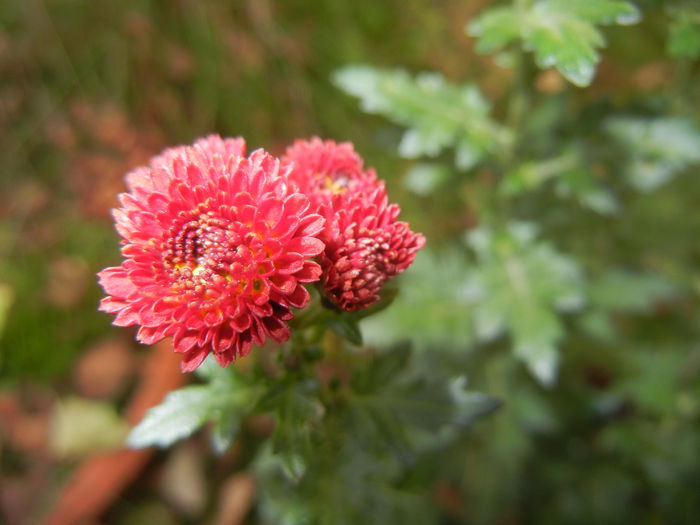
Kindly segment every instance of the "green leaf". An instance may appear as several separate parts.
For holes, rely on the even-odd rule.
[[[648,411],[668,414],[674,409],[679,392],[678,385],[683,361],[686,356],[686,351],[673,351],[669,349],[639,350],[635,351],[630,362],[630,374],[621,382],[620,389],[631,397],[640,406]]]
[[[671,17],[669,40],[667,44],[668,53],[674,58],[678,59],[693,60],[700,57],[700,6],[685,6],[681,8],[672,9],[670,13]]]
[[[595,180],[594,176],[589,170],[583,169],[572,169],[562,174],[557,180],[555,187],[556,195],[561,198],[575,198],[581,206],[592,210],[602,215],[612,215],[618,212],[619,208],[618,202],[616,196],[607,188]]]
[[[237,436],[240,429],[241,414],[236,411],[232,410],[221,411],[218,417],[214,417],[215,422],[212,427],[211,436],[212,447],[215,453],[220,455],[225,453],[230,447],[234,440]]]
[[[455,414],[454,419],[455,423],[461,426],[466,427],[470,426],[475,420],[488,415],[500,408],[502,404],[500,400],[480,392],[466,390],[467,380],[466,376],[461,376],[452,380],[449,385],[449,389],[450,397],[455,408]]]
[[[534,190],[543,185],[548,181],[554,181],[555,194],[561,198],[573,198],[582,206],[604,215],[610,215],[616,213],[618,208],[615,196],[604,186],[598,181],[590,169],[588,161],[581,146],[572,145],[564,150],[560,155],[542,160],[525,162],[506,174],[500,189],[505,195],[510,197]]]
[[[272,411],[277,420],[272,438],[273,451],[278,455],[286,474],[290,479],[297,480],[303,475],[307,464],[313,454],[312,437],[315,428],[319,426],[324,414],[324,408],[317,398],[319,385],[317,381],[309,379],[305,381],[278,384],[276,388],[270,389],[261,400],[258,410]]]
[[[489,396],[466,390],[466,377],[452,377],[450,368],[439,368],[433,361],[412,355],[408,345],[399,345],[389,350],[379,353],[353,374],[351,383],[353,396],[348,403],[348,421],[342,425],[354,429],[353,435],[363,450],[373,448],[375,453],[385,451],[397,456],[402,461],[407,461],[419,449],[435,447],[437,443],[455,438],[475,420],[490,413],[500,406],[499,402]],[[431,375],[424,374],[425,366],[432,363],[433,368]]]
[[[477,37],[476,50],[482,54],[497,51],[519,38],[525,51],[533,51],[537,65],[541,68],[556,67],[563,76],[580,88],[591,84],[599,57],[597,50],[604,46],[605,41],[596,24],[634,24],[640,16],[637,8],[626,0],[539,0],[526,7],[499,7],[488,10],[470,23],[467,27],[468,34]]]
[[[517,12],[513,7],[496,7],[488,10],[483,13],[477,18],[470,22],[467,28],[468,35],[478,37],[475,47],[476,52],[482,54],[491,53],[500,50],[513,41],[519,38],[521,33],[520,22]]]
[[[662,275],[650,273],[639,273],[626,271],[619,269],[614,269],[605,273],[601,278],[590,283],[587,293],[591,306],[608,311],[619,312],[642,313],[648,312],[655,301],[671,297],[677,293],[677,289]]]
[[[185,387],[169,393],[161,404],[150,409],[139,424],[130,433],[127,442],[132,448],[141,448],[149,446],[167,447],[176,441],[192,434],[210,420],[213,424],[212,435],[212,444],[216,453],[223,453],[235,437],[242,419],[249,413],[263,391],[259,385],[249,384],[234,368],[224,368],[218,365],[212,355],[197,369],[197,375],[208,380],[208,384]]]
[[[645,192],[652,191],[669,180],[677,173],[691,164],[700,163],[700,133],[691,120],[683,118],[663,118],[647,119],[632,117],[617,117],[609,120],[606,127],[609,134],[626,150],[628,161],[626,173],[630,184],[637,189]]]
[[[435,157],[448,147],[455,147],[457,151],[456,163],[460,169],[467,169],[477,164],[489,153],[500,151],[511,139],[509,132],[489,118],[490,105],[474,85],[455,85],[448,82],[438,73],[422,73],[413,78],[400,69],[392,71],[376,69],[366,66],[351,66],[338,71],[334,76],[335,83],[346,92],[360,98],[362,108],[365,112],[382,114],[398,124],[408,127],[399,146],[399,154],[410,159],[424,155]]]
[[[340,336],[346,339],[353,344],[359,346],[363,344],[362,332],[357,321],[349,315],[339,314],[328,316],[325,320],[326,325],[334,332]]]
[[[401,345],[381,354],[373,360],[366,373],[364,379],[374,388],[378,388],[394,380],[400,373],[404,371],[409,361],[411,353],[410,348],[406,345]]]
[[[407,172],[404,179],[404,186],[416,194],[423,196],[431,194],[440,186],[450,178],[450,171],[445,165],[435,163],[431,164],[425,163],[418,163],[411,167]]]
[[[425,248],[419,252],[410,269],[397,278],[401,292],[391,307],[377,315],[366,318],[362,322],[363,333],[366,341],[373,345],[391,345],[401,340],[410,339],[419,348],[445,348],[460,352],[475,340],[473,328],[468,321],[471,305],[465,292],[466,286],[466,269],[469,264],[465,254],[455,248],[438,252]]]
[[[161,404],[150,409],[142,420],[130,433],[127,442],[130,447],[137,448],[152,446],[167,447],[176,441],[192,434],[206,422],[209,416],[212,403],[210,390],[205,386],[190,386],[169,393]]]
[[[474,304],[474,322],[478,336],[485,341],[508,331],[512,336],[514,354],[525,362],[529,369],[542,384],[550,385],[555,381],[558,362],[557,344],[564,333],[556,311],[574,311],[583,305],[582,280],[581,273],[573,260],[557,252],[547,243],[535,240],[535,230],[531,225],[522,223],[511,223],[505,231],[493,231],[483,228],[472,231],[467,238],[477,256],[477,266],[472,271],[469,284],[469,295]]]

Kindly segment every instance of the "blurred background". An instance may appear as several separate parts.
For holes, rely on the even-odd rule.
[[[350,141],[387,182],[392,200],[401,204],[403,218],[429,238],[429,250],[402,284],[412,291],[365,327],[368,343],[382,346],[408,337],[422,353],[442,352],[436,362],[465,371],[475,389],[500,397],[506,405],[433,462],[425,492],[441,523],[691,523],[700,518],[700,378],[698,247],[700,185],[690,163],[674,168],[675,178],[652,192],[635,193],[616,180],[617,158],[592,169],[596,180],[611,187],[616,202],[586,211],[585,203],[557,203],[553,191],[515,200],[510,216],[539,222],[545,235],[595,277],[584,293],[593,306],[580,321],[562,320],[561,375],[556,387],[544,388],[510,357],[507,339],[482,341],[469,327],[470,305],[444,288],[472,272],[461,236],[479,224],[478,186],[491,184],[489,169],[453,170],[440,181],[421,184],[413,162],[396,154],[402,130],[380,116],[363,114],[357,102],[332,83],[333,72],[350,64],[439,71],[452,83],[475,82],[502,116],[514,73],[474,51],[474,39],[465,35],[464,25],[494,2],[486,0],[313,0],[158,1],[4,0],[0,7],[0,521],[7,524],[36,523],[70,499],[62,487],[99,454],[119,447],[140,406],[152,404],[183,380],[175,375],[157,381],[159,367],[174,369],[168,348],[148,349],[135,344],[132,331],[112,328],[110,317],[95,310],[102,293],[95,272],[119,262],[119,244],[109,216],[126,173],[169,145],[188,143],[207,133],[246,137],[250,150],[261,147],[279,155],[293,139],[314,136]],[[594,130],[610,114],[630,112],[641,115],[678,114],[697,120],[697,60],[678,61],[668,54],[669,12],[667,3],[647,1],[640,25],[606,30],[607,46],[593,86],[580,91],[552,70],[533,73],[530,82],[534,96],[558,101],[536,115],[544,122],[570,115],[558,129],[607,142]],[[222,458],[216,459],[197,435],[168,451],[138,456],[129,472],[99,468],[95,524],[261,523],[254,479],[245,469],[253,448],[240,441]],[[247,431],[252,441],[267,432],[253,421]],[[161,384],[161,391],[143,392],[147,382]],[[71,523],[68,512],[52,523]],[[636,271],[605,274],[612,267]]]

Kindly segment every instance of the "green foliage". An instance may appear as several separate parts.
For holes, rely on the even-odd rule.
[[[607,129],[611,136],[620,143],[629,158],[625,172],[631,185],[641,191],[652,191],[669,180],[679,172],[688,166],[700,162],[700,133],[692,121],[685,118],[664,118],[646,119],[634,117],[617,117],[610,120],[607,125]]]
[[[435,522],[438,514],[430,499],[429,484],[434,474],[415,480],[413,476],[424,458],[459,438],[474,420],[495,410],[500,404],[492,398],[465,390],[465,378],[449,378],[447,369],[442,367],[429,377],[421,372],[426,363],[417,362],[406,347],[400,346],[358,363],[347,388],[337,391],[330,411],[323,415],[323,422],[308,436],[312,448],[303,456],[304,476],[288,476],[283,457],[272,448],[258,458],[255,468],[268,489],[263,498],[261,512],[273,523],[352,524],[361,520],[369,524],[395,523],[422,524]]]
[[[420,195],[427,195],[434,192],[438,188],[449,180],[451,174],[449,169],[443,165],[439,164],[417,163],[408,170],[404,182],[405,186],[414,193]]]
[[[667,279],[660,275],[651,273],[637,273],[615,269],[610,269],[601,278],[590,283],[587,295],[592,306],[609,311],[618,312],[647,313],[655,301],[672,298],[676,294],[677,290]]]
[[[413,158],[423,155],[436,156],[449,146],[456,150],[456,165],[463,170],[478,164],[487,154],[492,153],[510,142],[511,138],[508,132],[489,117],[490,106],[478,89],[472,85],[459,86],[446,82],[440,73],[423,73],[413,78],[401,70],[387,71],[364,66],[351,66],[337,72],[334,78],[337,85],[346,92],[361,99],[362,108],[367,112],[385,115],[397,123],[408,127],[399,146],[399,153],[404,157]]]
[[[693,60],[700,57],[700,8],[697,6],[688,5],[674,8],[670,10],[670,16],[671,18],[667,48],[669,55],[677,59]]]
[[[393,306],[380,314],[363,320],[362,327],[366,340],[371,344],[386,345],[396,341],[410,338],[414,345],[422,349],[440,348],[446,351],[462,352],[475,341],[474,330],[468,319],[471,304],[466,293],[469,260],[463,250],[455,247],[437,252],[427,246],[419,253],[409,271],[400,277],[400,292]]]
[[[598,182],[585,161],[585,156],[581,148],[573,146],[565,149],[559,156],[538,161],[528,161],[520,164],[513,170],[507,173],[502,185],[501,189],[505,196],[512,197],[537,189],[549,181],[554,181],[555,194],[562,199],[574,199],[583,207],[604,215],[610,215],[619,211],[616,198],[610,189]]]
[[[211,357],[197,370],[208,382],[204,385],[189,386],[170,392],[162,403],[150,409],[139,424],[131,432],[127,441],[130,447],[139,448],[151,446],[167,447],[177,441],[194,433],[208,421],[213,421],[212,441],[214,449],[221,454],[227,449],[237,433],[241,420],[248,412],[260,393],[260,388],[247,385],[240,375],[229,369],[222,369]]]
[[[536,63],[541,68],[556,67],[559,72],[576,86],[585,87],[591,83],[599,57],[597,49],[603,47],[605,41],[597,25],[604,24],[629,24],[637,22],[639,15],[637,8],[626,0],[537,0],[533,2],[516,2],[514,6],[492,8],[470,23],[467,30],[470,35],[477,37],[476,50],[481,53],[489,53],[500,50],[515,40],[520,40],[523,49],[534,53]]]
[[[504,231],[492,231],[481,228],[469,233],[469,243],[476,253],[477,259],[468,283],[468,294],[475,305],[474,322],[477,335],[481,340],[490,340],[507,330],[512,337],[514,354],[525,362],[533,374],[545,385],[552,385],[555,380],[558,363],[557,344],[564,334],[563,328],[556,311],[576,311],[583,304],[582,277],[575,261],[557,252],[549,243],[535,241],[535,228],[528,224],[513,223]]]
[[[184,437],[189,436],[206,422],[209,416],[213,399],[206,386],[190,386],[169,393],[161,404],[150,409],[144,418],[132,431],[128,439],[128,444],[132,447],[140,448],[154,445],[165,447]]]
[[[614,324],[614,316],[622,314],[634,314],[639,315],[651,313],[653,305],[658,302],[672,300],[678,293],[677,288],[670,283],[668,279],[658,274],[634,272],[613,268],[607,271],[597,279],[592,280],[588,283],[586,294],[590,308],[581,319],[582,326],[591,336],[601,340],[613,341],[617,331]]]

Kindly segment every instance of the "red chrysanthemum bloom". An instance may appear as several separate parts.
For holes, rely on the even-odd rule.
[[[352,144],[348,142],[337,143],[331,140],[322,140],[316,136],[309,140],[298,139],[286,151],[282,159],[283,163],[293,163],[293,169],[289,177],[299,186],[301,191],[307,194],[315,204],[320,205],[327,202],[334,194],[369,189],[378,183],[376,175],[373,169],[363,170],[363,159],[356,153]]]
[[[413,261],[416,254],[425,244],[425,236],[412,232],[406,222],[396,220],[400,212],[399,205],[388,203],[384,184],[380,182],[369,192],[348,192],[334,195],[329,206],[322,206],[322,213],[328,219],[321,238],[327,244],[321,258],[322,273],[321,281],[328,297],[343,310],[354,311],[367,307],[379,299],[379,292],[386,281],[405,270]]]
[[[308,141],[297,140],[286,152],[282,162],[292,163],[291,178],[308,194],[327,221],[321,237],[326,246],[321,258],[322,274],[321,281],[328,297],[342,310],[353,311],[367,307],[379,299],[379,292],[386,281],[405,270],[412,262],[417,252],[425,243],[424,236],[411,231],[407,223],[396,220],[401,210],[397,204],[388,204],[384,183],[378,180],[373,169],[363,170],[363,162],[350,143],[340,143],[314,138]]]
[[[222,366],[249,352],[253,343],[263,345],[267,337],[282,342],[290,336],[287,322],[293,315],[290,308],[303,308],[310,297],[302,284],[318,280],[321,273],[319,265],[309,259],[320,254],[325,246],[317,237],[325,221],[310,205],[309,199],[290,183],[278,160],[259,149],[248,158],[242,156],[245,146],[243,140],[208,137],[191,146],[169,149],[152,161],[150,167],[138,169],[126,176],[130,191],[120,195],[121,208],[114,210],[117,228],[123,239],[123,264],[99,272],[100,282],[109,296],[101,301],[100,310],[117,315],[113,323],[120,326],[141,325],[136,338],[143,343],[151,344],[165,337],[172,337],[175,350],[183,353],[182,370],[193,371],[211,351]]]

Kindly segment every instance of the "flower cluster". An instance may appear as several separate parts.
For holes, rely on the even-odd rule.
[[[358,310],[375,302],[385,281],[408,267],[426,239],[412,232],[406,223],[397,221],[399,206],[388,203],[385,187],[373,170],[365,168],[351,144],[317,140],[297,141],[280,160],[260,149],[247,156],[244,139],[210,136],[189,145],[169,149],[126,176],[129,191],[120,195],[120,207],[113,212],[122,242],[123,264],[99,272],[100,282],[107,294],[99,309],[117,315],[113,323],[120,326],[139,325],[137,339],[146,345],[171,336],[175,350],[183,354],[182,371],[195,370],[210,352],[223,367],[249,352],[253,344],[262,346],[268,338],[282,343],[291,336],[287,322],[293,318],[292,308],[304,308],[310,299],[305,283],[320,282],[329,300],[340,310]]]
[[[378,293],[387,280],[406,269],[425,242],[424,237],[411,231],[407,223],[396,220],[400,210],[396,204],[389,204],[384,183],[378,179],[373,169],[363,169],[363,162],[350,143],[338,143],[315,138],[309,141],[296,141],[286,152],[282,160],[292,166],[291,178],[299,183],[326,220],[325,227],[320,236],[326,247],[319,260],[323,270],[321,281],[328,298],[342,310],[353,311],[367,307],[379,299]]]

